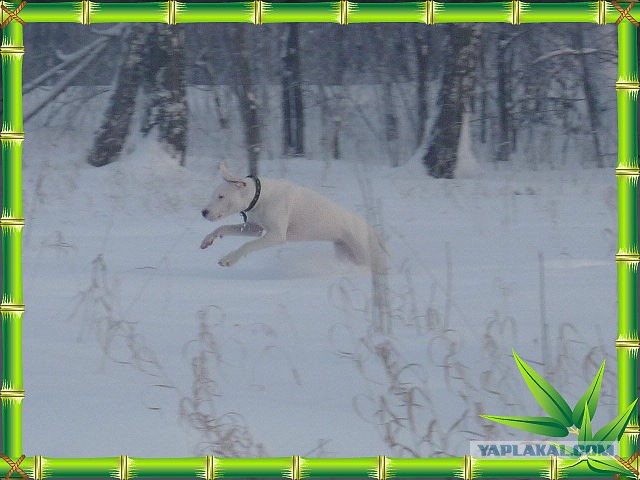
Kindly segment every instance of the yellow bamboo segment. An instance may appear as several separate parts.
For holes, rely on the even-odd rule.
[[[519,25],[520,23],[520,0],[512,0],[511,5],[512,10],[512,14],[511,23],[514,25]]]
[[[425,24],[430,25],[434,25],[435,23],[434,13],[435,5],[435,0],[426,0],[425,13]]]
[[[616,347],[617,348],[640,349],[640,339],[617,339],[615,343]]]
[[[90,23],[90,15],[91,9],[90,0],[82,0],[82,12],[81,23],[84,25],[89,25]]]
[[[616,254],[616,262],[640,262],[640,254],[636,253],[620,253]]]
[[[22,390],[0,389],[0,399],[7,398],[24,398],[25,394],[24,390],[23,390]]]
[[[0,140],[24,140],[24,132],[16,131],[10,131],[6,130],[0,132]],[[15,49],[16,50],[10,53],[21,54],[24,54],[24,49],[21,50]],[[8,53],[6,48],[0,47],[0,53]]]
[[[387,460],[386,456],[378,456],[377,470],[376,475],[377,480],[387,480]]]
[[[639,435],[640,435],[640,426],[634,425],[628,425],[625,429],[624,431],[626,434]]]
[[[0,226],[15,227],[22,227],[26,224],[24,218],[17,218],[3,217],[5,218],[0,218]]]
[[[617,81],[615,85],[616,90],[640,90],[640,82],[636,81]]]
[[[640,168],[636,167],[620,167],[616,168],[616,176],[640,176]]]
[[[257,25],[261,25],[263,22],[262,18],[263,16],[263,5],[262,0],[254,0],[253,3],[253,23]]]
[[[24,46],[10,45],[4,45],[0,46],[0,54],[24,54]]]
[[[34,480],[43,480],[43,467],[42,456],[35,456],[34,459],[34,465],[33,472]]]
[[[348,0],[340,0],[340,17],[339,21],[341,25],[346,25],[348,24],[348,20],[349,4]]]
[[[119,478],[121,480],[129,480],[129,457],[125,455],[121,456],[120,455],[120,459]]]
[[[291,465],[291,469],[290,476],[291,480],[301,480],[300,458],[299,456],[295,455],[291,457],[292,462]]]
[[[472,480],[473,476],[472,469],[472,457],[468,455],[464,455],[463,474],[463,480]]]
[[[208,456],[206,457],[205,478],[207,480],[214,480],[215,478],[215,461],[213,456]]]
[[[177,0],[168,0],[168,16],[167,23],[170,25],[175,25],[176,23],[177,5]]]
[[[24,304],[0,303],[0,313],[9,313],[24,312],[25,308]]]
[[[554,455],[550,456],[550,463],[549,480],[559,480],[558,461],[558,457]]]
[[[3,131],[1,132],[0,133],[0,141],[3,140],[24,140],[24,132],[17,132]],[[0,49],[1,51],[1,46]]]
[[[605,0],[598,0],[597,3],[597,24],[600,25],[605,25],[606,23],[606,13],[607,5]]]

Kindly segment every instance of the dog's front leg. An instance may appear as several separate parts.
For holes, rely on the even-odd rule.
[[[231,266],[243,257],[254,251],[284,243],[286,238],[284,234],[267,232],[264,236],[255,240],[246,243],[236,250],[231,252],[222,258],[218,263],[222,266]]]
[[[211,233],[205,236],[199,248],[204,249],[210,246],[216,239],[221,238],[226,235],[245,236],[259,236],[263,234],[263,229],[260,225],[251,223],[242,223],[244,224],[228,225],[224,225],[217,228]]]

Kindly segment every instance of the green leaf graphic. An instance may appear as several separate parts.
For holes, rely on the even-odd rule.
[[[591,419],[593,419],[598,403],[601,386],[605,364],[604,360],[601,366],[588,389],[577,403],[573,410],[572,419],[573,423],[576,427],[580,428],[585,407],[585,405],[588,405]]]
[[[547,417],[523,417],[501,416],[480,415],[481,417],[516,428],[530,432],[547,436],[558,437],[564,437],[568,435],[568,429],[560,422],[556,419]]]
[[[623,476],[632,477],[636,476],[613,457],[601,456],[597,456],[589,456],[587,459],[587,463],[590,469],[597,473],[606,472],[613,474],[617,473]]]
[[[549,384],[543,377],[534,370],[513,351],[514,358],[523,377],[534,397],[544,410],[553,418],[559,421],[563,426],[568,427],[573,425],[572,413],[571,409],[567,403],[554,387]]]
[[[628,406],[626,410],[617,417],[611,422],[603,427],[594,435],[593,440],[595,441],[610,442],[618,441],[623,434],[637,401],[637,398]]]
[[[578,442],[587,442],[592,441],[591,417],[590,413],[590,409],[587,403],[585,406],[583,418],[580,428],[578,436]]]

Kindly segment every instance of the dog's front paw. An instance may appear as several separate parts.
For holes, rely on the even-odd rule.
[[[211,233],[207,235],[206,235],[203,240],[200,247],[201,249],[205,249],[213,244],[214,240],[218,237],[215,233]]]
[[[233,265],[234,264],[239,260],[240,256],[237,252],[234,251],[221,258],[218,262],[219,265],[224,267],[228,267]]]

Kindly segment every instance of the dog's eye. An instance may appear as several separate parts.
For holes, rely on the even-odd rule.
[[[218,199],[222,200],[220,199],[224,199],[224,196],[223,195],[219,195],[218,198]]]

